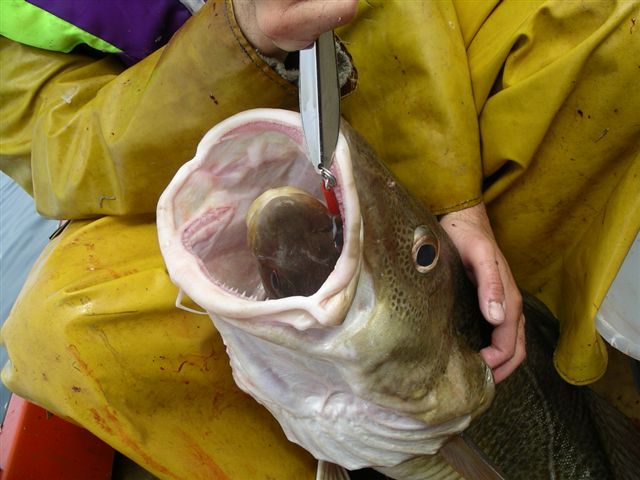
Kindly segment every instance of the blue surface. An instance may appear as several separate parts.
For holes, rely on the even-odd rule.
[[[48,237],[57,227],[58,221],[45,219],[37,214],[32,198],[7,176],[0,172],[0,320],[4,323],[22,287],[33,264],[48,241]],[[9,391],[2,385],[0,389],[0,418],[3,418],[10,395]],[[0,365],[4,366],[7,359],[7,353],[4,348],[0,348]]]

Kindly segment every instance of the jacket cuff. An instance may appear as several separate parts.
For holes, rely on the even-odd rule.
[[[264,62],[285,81],[297,86],[299,75],[299,71],[298,52],[290,52],[287,58],[284,62],[272,57],[263,54],[249,43],[244,36],[235,18],[233,7],[233,0],[225,0],[228,20],[233,33],[241,47],[253,61],[257,63]],[[353,63],[351,56],[343,43],[336,37],[335,37],[338,68],[338,79],[341,90],[342,97],[349,95],[355,89],[357,82],[357,71]]]
[[[225,0],[225,17],[227,22],[238,45],[247,57],[267,76],[280,84],[292,93],[295,93],[295,88],[286,76],[280,75],[278,71],[271,66],[275,61],[275,59],[270,60],[258,52],[248,41],[245,37],[239,25],[236,20],[232,0]],[[213,16],[218,16],[214,9]]]

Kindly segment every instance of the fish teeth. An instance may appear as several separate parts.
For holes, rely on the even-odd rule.
[[[239,288],[234,287],[227,284],[223,282],[216,278],[216,286],[228,293],[244,298],[255,301],[261,301],[257,294],[249,294],[246,289],[240,292]]]

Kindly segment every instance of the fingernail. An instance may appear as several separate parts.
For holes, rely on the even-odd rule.
[[[505,318],[505,313],[504,308],[502,304],[496,301],[489,301],[489,315],[491,320],[496,323],[502,323]]]

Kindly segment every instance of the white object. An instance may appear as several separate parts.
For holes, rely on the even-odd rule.
[[[640,361],[640,232],[636,237],[596,316],[596,326],[600,335],[615,348]]]

